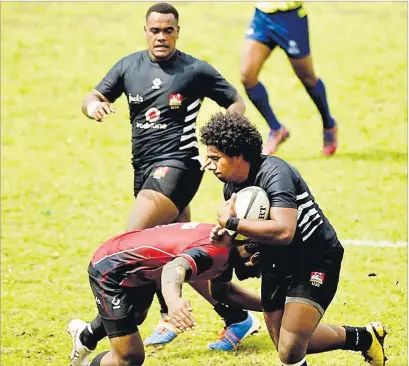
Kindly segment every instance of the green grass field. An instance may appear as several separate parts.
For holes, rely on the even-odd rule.
[[[120,57],[146,47],[143,35],[144,14],[150,3],[36,3],[1,3],[1,312],[1,366],[67,365],[71,342],[64,328],[73,316],[89,320],[97,313],[87,279],[87,264],[96,246],[109,237],[123,231],[132,202],[133,175],[130,160],[130,128],[125,99],[116,102],[117,113],[102,124],[86,119],[80,112],[81,101]],[[308,3],[312,50],[317,72],[326,83],[331,109],[340,126],[340,146],[337,155],[327,160],[320,156],[322,128],[318,112],[292,71],[283,51],[276,50],[266,64],[261,75],[278,118],[291,130],[292,138],[279,149],[279,155],[297,167],[306,179],[320,204],[341,238],[395,242],[407,239],[407,3],[338,3]],[[391,332],[386,341],[388,365],[407,366],[407,248],[346,246],[342,277],[337,295],[324,318],[328,323],[359,325],[378,319],[387,324]],[[239,56],[242,39],[253,10],[252,3],[177,3],[181,18],[180,49],[210,62],[244,94],[239,82]],[[191,299],[199,326],[193,332],[184,334],[162,351],[148,354],[145,365],[179,366],[184,365],[275,365],[280,362],[264,326],[260,335],[246,339],[237,353],[223,354],[209,352],[205,345],[216,338],[222,324],[210,307],[187,286],[184,295]],[[208,174],[192,204],[194,221],[214,222],[216,206],[222,201],[221,183]],[[355,353],[337,351],[308,357],[309,365],[363,365],[363,358]],[[146,337],[157,322],[158,308],[156,301],[140,333]],[[265,135],[267,126],[246,98],[247,113]],[[212,101],[204,102],[199,118],[200,126],[218,107]],[[260,284],[255,280],[244,284],[258,292]],[[97,350],[107,349],[108,341],[104,340]]]

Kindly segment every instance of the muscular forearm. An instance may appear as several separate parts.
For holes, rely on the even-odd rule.
[[[244,102],[242,98],[239,94],[237,94],[235,100],[235,102],[228,107],[227,110],[228,113],[236,113],[242,115],[244,115],[245,111],[245,106]]]
[[[181,298],[183,282],[184,284],[186,277],[188,271],[191,271],[191,268],[188,262],[183,258],[176,258],[176,259],[166,264],[163,268],[161,278],[162,290],[163,296],[168,306],[176,300]]]
[[[289,227],[281,224],[274,220],[252,220],[240,219],[237,231],[241,234],[250,238],[267,244],[278,245],[278,246],[287,245],[291,242],[294,234],[293,230]]]

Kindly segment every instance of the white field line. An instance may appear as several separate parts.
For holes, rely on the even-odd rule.
[[[346,246],[352,245],[353,246],[360,246],[375,247],[379,247],[386,248],[384,247],[394,248],[407,247],[407,242],[398,242],[382,241],[360,240],[348,239],[344,239],[346,240],[340,240],[341,244],[345,245]]]

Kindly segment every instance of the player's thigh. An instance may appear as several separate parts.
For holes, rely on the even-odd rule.
[[[318,309],[310,304],[300,303],[287,303],[285,307],[281,323],[278,346],[278,351],[280,359],[287,362],[291,362],[302,357],[306,354],[308,345],[310,341],[312,334],[321,320],[322,315]]]
[[[322,316],[335,296],[337,290],[344,250],[340,245],[337,247],[328,249],[321,253],[319,242],[309,253],[305,253],[305,263],[297,268],[303,268],[294,274],[293,278],[287,291],[286,300],[286,304],[291,303],[300,303],[314,307]]]
[[[156,292],[156,284],[152,282],[143,286],[138,287],[134,289],[130,289],[129,292],[130,301],[132,302],[133,306],[133,311],[135,315],[136,324],[141,325],[145,320],[152,302]]]
[[[281,325],[281,318],[284,310],[286,293],[289,283],[289,278],[280,275],[271,271],[264,270],[262,273],[261,296],[265,322],[270,336],[277,348],[278,346],[279,337]]]
[[[130,290],[125,289],[119,285],[121,278],[116,279],[115,276],[109,277],[104,276],[91,265],[88,269],[90,285],[97,305],[98,312],[107,334],[109,338],[123,336],[135,333],[138,329],[134,314],[135,309],[133,295]]]
[[[179,214],[183,212],[198,191],[203,175],[203,171],[201,171],[201,166],[199,161],[190,159],[185,161],[175,160],[170,160],[155,164],[144,182],[142,189],[152,190],[161,193],[172,201],[179,211]]]
[[[131,213],[128,220],[127,231],[134,230],[141,230],[158,225],[171,223],[176,220],[179,214],[179,211],[176,205],[167,197],[163,193],[149,189],[142,189],[139,193],[134,202]]]
[[[271,53],[270,47],[263,43],[259,41],[251,39],[245,39],[243,43],[241,54],[240,72],[241,80],[245,87],[249,88],[253,87],[257,84],[260,71],[264,63],[267,59]]]

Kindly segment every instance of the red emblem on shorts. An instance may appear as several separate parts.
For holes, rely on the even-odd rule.
[[[172,109],[178,109],[182,104],[183,96],[180,94],[170,94],[169,97],[169,105],[171,108]]]
[[[313,286],[319,287],[323,284],[325,276],[325,273],[319,272],[311,272],[311,274],[310,281]]]
[[[157,167],[153,173],[153,178],[156,179],[160,179],[164,177],[170,170],[170,168],[168,167]]]

